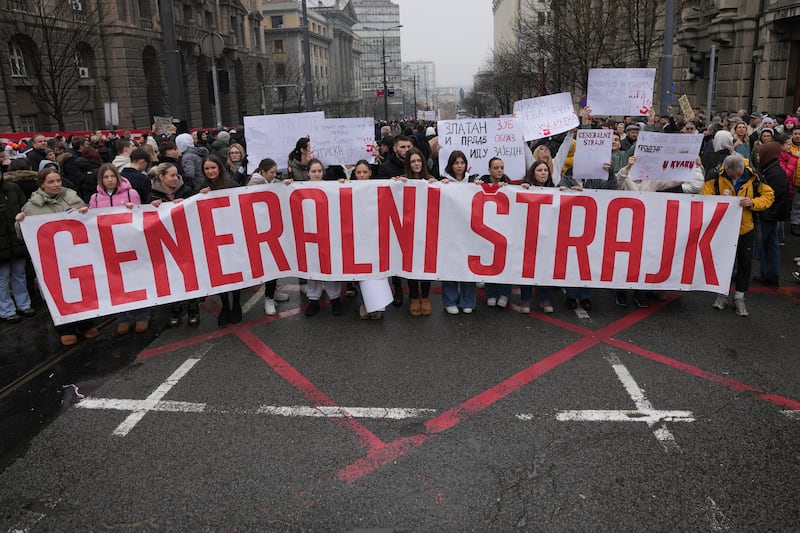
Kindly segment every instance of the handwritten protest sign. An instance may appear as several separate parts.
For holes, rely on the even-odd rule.
[[[562,133],[578,126],[579,121],[574,109],[570,93],[564,92],[556,94],[516,101],[513,109],[514,115],[522,124],[522,134],[525,141],[534,140]]]
[[[154,116],[154,122],[156,126],[156,133],[169,135],[172,133],[171,129],[173,125],[172,117]]]
[[[573,174],[576,178],[585,179],[599,179],[604,180],[608,178],[608,171],[603,168],[604,163],[610,162],[611,156],[613,131],[605,129],[579,129],[576,134],[576,146],[573,167]]]
[[[679,99],[679,104],[682,112],[686,120],[694,120],[695,116],[693,109],[691,106],[688,96],[684,93]]]
[[[443,175],[450,154],[456,150],[462,151],[467,157],[468,168],[467,173],[485,174],[488,170],[489,159],[496,157],[503,159],[506,174],[513,180],[521,180],[525,173],[525,148],[519,121],[515,119],[467,119],[463,120],[438,121],[439,141],[439,167]]]
[[[643,131],[639,134],[634,154],[637,160],[631,169],[630,178],[636,180],[657,180],[690,181],[694,180],[694,171],[703,136],[702,134],[688,134],[660,133]]]
[[[374,124],[372,118],[338,118],[336,119],[326,119],[316,128],[311,133],[313,155],[321,161],[324,166],[337,165],[345,166],[353,165],[362,158],[373,164],[375,158],[373,142],[374,134]]]
[[[637,116],[648,115],[653,105],[653,97],[655,74],[655,69],[640,68],[642,69],[590,69],[588,76],[587,106],[591,108],[593,114],[598,115],[629,116]]]
[[[248,149],[248,160],[257,165],[263,158],[271,158],[278,163],[279,168],[286,168],[289,153],[294,149],[298,139],[302,137],[310,137],[312,132],[319,127],[324,119],[324,112],[308,112],[302,113],[250,116],[244,116],[245,137]],[[314,147],[312,139],[312,151]]]
[[[417,110],[417,119],[426,121],[430,122],[437,121],[439,114],[438,110]]]

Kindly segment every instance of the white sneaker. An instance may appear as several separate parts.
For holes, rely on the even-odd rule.
[[[272,316],[277,314],[276,302],[272,298],[265,298],[264,306],[265,314],[268,316]]]
[[[288,293],[282,292],[276,290],[274,294],[273,300],[276,302],[284,302],[289,301],[290,298]]]
[[[719,294],[712,305],[714,309],[722,310],[726,309],[728,302],[728,295]]]
[[[446,312],[452,315],[457,315],[459,312],[458,306],[452,305],[450,306],[445,307]]]
[[[487,298],[487,306],[490,307],[495,307],[497,304],[497,298],[491,297],[489,298]]]
[[[530,313],[531,309],[529,304],[522,304],[524,305],[520,305],[519,311],[523,314],[527,314]]]
[[[735,307],[735,311],[737,315],[743,317],[747,317],[749,314],[745,304],[744,298],[735,298],[734,301]]]
[[[497,305],[502,308],[506,308],[508,303],[508,297],[506,296],[500,296],[497,301]]]
[[[462,312],[466,314],[470,314],[474,311],[473,310],[472,308],[464,308],[463,307]]]

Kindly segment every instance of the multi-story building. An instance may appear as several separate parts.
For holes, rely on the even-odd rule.
[[[362,64],[361,89],[364,96],[364,114],[384,118],[384,104],[388,104],[390,120],[401,118],[403,111],[402,74],[399,6],[390,0],[352,0],[359,22],[354,29],[362,42]],[[388,94],[382,93],[386,82]]]
[[[675,41],[672,47],[673,65],[669,86],[673,83],[673,111],[677,112],[677,97],[686,93],[694,106],[717,111],[745,110],[791,113],[800,106],[800,32],[793,31],[800,23],[800,0],[675,0]],[[663,4],[656,2],[641,3],[656,14],[654,28],[643,28],[624,7],[624,3],[611,0],[604,2],[582,2],[578,0],[493,0],[495,52],[509,46],[527,44],[536,48],[537,42],[522,43],[537,32],[526,31],[536,27],[540,38],[547,36],[537,28],[554,28],[563,35],[573,29],[576,36],[585,32],[584,26],[595,26],[598,21],[607,21],[606,33],[614,42],[610,46],[596,47],[616,51],[615,57],[598,55],[591,61],[594,67],[657,67],[655,107],[661,107],[659,88],[662,84],[662,51],[665,20]],[[544,60],[549,81],[565,66],[558,61],[567,60],[573,68],[578,62],[574,53],[554,54],[557,45],[544,47]],[[647,30],[646,39],[634,44],[625,31],[634,27]],[[548,93],[557,90],[573,90],[576,101],[580,96],[576,86],[554,87],[557,83],[546,83]],[[584,21],[578,18],[579,6],[595,5]],[[713,76],[714,83],[710,103],[707,92]],[[715,66],[710,73],[712,50]],[[568,20],[556,20],[566,12]],[[521,19],[531,22],[520,27]],[[578,72],[575,76],[584,77],[586,72]],[[591,53],[581,58],[591,59]],[[702,75],[692,74],[700,70]]]
[[[402,62],[402,71],[405,79],[412,78],[414,93],[413,97],[418,109],[429,110],[434,110],[436,107],[436,74],[435,63],[431,61]]]
[[[159,2],[148,0],[104,2],[97,0],[9,0],[0,12],[0,31],[5,41],[0,58],[3,90],[0,94],[0,131],[88,130],[107,127],[148,129],[156,116],[172,116],[190,127],[210,126],[216,123],[211,77],[210,58],[201,51],[199,43],[204,34],[217,31],[222,37],[221,54],[215,60],[220,82],[220,110],[223,124],[240,124],[242,115],[262,113],[265,105],[263,87],[269,56],[263,40],[261,0],[201,0],[177,2]],[[175,89],[177,97],[169,97],[168,78],[183,86]],[[182,102],[184,109],[170,109],[170,102]],[[167,45],[170,34],[176,37],[177,47]]]
[[[361,45],[353,27],[357,21],[355,10],[349,0],[316,0],[307,6],[313,108],[324,110],[331,116],[352,116],[357,113],[361,106],[360,76],[361,72]],[[265,39],[273,60],[267,73],[265,87],[273,112],[306,111],[305,92],[302,4],[299,0],[268,0],[263,3],[263,14],[266,24]]]

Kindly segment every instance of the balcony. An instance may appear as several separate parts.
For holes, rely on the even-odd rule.
[[[145,18],[141,18],[139,22],[139,26],[141,29],[148,30],[152,30],[153,26],[152,19]]]

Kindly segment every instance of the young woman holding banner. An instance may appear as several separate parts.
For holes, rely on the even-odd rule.
[[[152,181],[152,188],[147,202],[157,207],[166,202],[178,203],[194,194],[191,187],[185,184],[176,167],[173,163],[163,162],[151,169]],[[198,326],[200,318],[198,299],[186,300],[189,326]],[[180,326],[183,307],[183,302],[175,302],[170,305],[170,316],[168,322],[168,327],[172,328]]]
[[[458,314],[459,310],[466,314],[472,313],[476,306],[476,282],[442,281],[442,301],[445,311],[452,315]],[[466,156],[461,150],[454,150],[449,157],[442,183],[468,184],[475,178],[468,175],[468,164]]]
[[[30,199],[22,208],[15,218],[17,223],[22,222],[26,216],[32,216],[55,213],[86,213],[88,208],[80,197],[72,190],[62,186],[61,176],[55,168],[47,166],[37,174],[37,183],[39,187],[32,195]],[[79,335],[87,339],[98,337],[99,332],[91,319],[70,324],[56,326],[62,345],[69,346],[77,344]]]
[[[489,185],[502,186],[510,184],[512,180],[504,173],[504,164],[503,160],[497,157],[492,157],[489,162],[489,174],[482,176],[474,181],[480,185],[486,184]],[[487,307],[495,307],[506,308],[511,295],[512,286],[506,284],[486,283]]]
[[[537,160],[531,166],[523,179],[522,187],[526,189],[533,187],[554,187],[552,176],[548,162],[543,160]],[[543,286],[539,286],[537,292],[539,299],[539,306],[544,313],[553,313],[554,309],[551,302],[550,287]],[[531,303],[533,295],[533,286],[520,286],[520,313],[529,313],[531,308]]]
[[[341,282],[337,281],[324,281],[308,279],[306,294],[309,300],[309,304],[305,312],[305,317],[312,317],[319,313],[321,307],[319,301],[322,295],[323,289],[327,294],[331,305],[332,315],[337,316],[342,315],[343,311],[340,299],[341,291]],[[308,177],[309,181],[323,181],[324,173],[324,165],[317,159],[311,159],[308,163]]]
[[[413,316],[430,316],[432,313],[432,307],[429,296],[431,281],[424,281],[407,279],[407,283],[409,288],[409,313]],[[401,178],[402,180],[413,179],[424,179],[430,182],[436,179],[429,174],[426,159],[422,151],[416,148],[412,148],[406,153],[405,166],[405,175]]]

